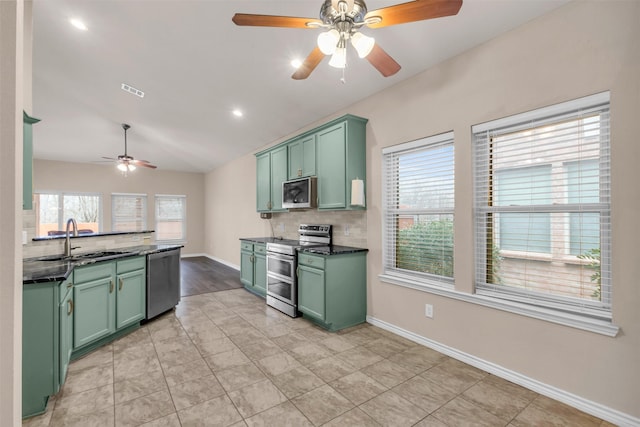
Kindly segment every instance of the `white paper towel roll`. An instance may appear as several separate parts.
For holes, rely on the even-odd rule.
[[[364,184],[363,180],[359,179],[352,180],[351,197],[351,206],[365,206],[365,197]]]

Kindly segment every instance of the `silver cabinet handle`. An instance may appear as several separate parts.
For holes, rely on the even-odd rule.
[[[113,280],[110,280],[110,284],[109,293],[113,293],[114,288],[114,284]]]
[[[68,313],[66,314],[71,315],[73,312],[73,300],[68,300]]]
[[[123,286],[123,279],[121,278],[119,278],[119,290],[122,290]]]

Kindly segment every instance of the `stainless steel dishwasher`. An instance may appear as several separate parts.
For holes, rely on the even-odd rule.
[[[180,300],[181,291],[180,286],[180,248],[171,250],[154,253],[147,255],[147,294],[146,319],[150,319],[176,306]]]

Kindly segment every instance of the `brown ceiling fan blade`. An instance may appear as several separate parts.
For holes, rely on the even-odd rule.
[[[146,160],[136,159],[134,160],[132,160],[132,162],[137,163],[150,163],[150,162]]]
[[[384,77],[388,77],[397,73],[402,67],[376,43],[372,50],[366,58]]]
[[[304,61],[302,65],[296,70],[292,76],[293,79],[298,80],[306,79],[322,60],[326,55],[316,46],[312,52],[308,56]]]
[[[142,163],[137,165],[138,166],[144,167],[148,168],[155,169],[157,168],[157,166],[150,164]]]
[[[305,29],[312,28],[317,28],[317,26],[308,26],[307,23],[313,23],[320,24],[323,22],[313,18],[293,17],[268,15],[246,14],[238,13],[233,16],[232,20],[236,25],[243,26],[257,26],[274,27],[297,28],[301,28]]]
[[[462,6],[462,0],[417,0],[371,11],[370,10],[364,18],[378,17],[382,18],[381,22],[369,24],[368,27],[373,28],[378,28],[417,21],[449,16],[456,15]]]
[[[102,159],[104,159],[112,161],[116,161],[119,159],[108,157],[104,157],[103,155]]]

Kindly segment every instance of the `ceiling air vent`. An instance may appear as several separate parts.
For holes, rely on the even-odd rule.
[[[142,98],[144,97],[144,92],[131,86],[124,83],[123,82],[121,86],[122,90],[123,90],[130,93]]]

